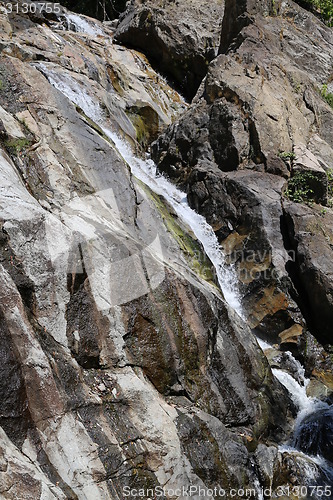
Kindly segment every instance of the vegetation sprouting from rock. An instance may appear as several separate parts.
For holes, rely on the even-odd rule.
[[[298,172],[289,180],[287,189],[285,195],[292,201],[299,203],[305,203],[314,201],[314,191],[311,186],[316,181],[316,177],[312,173],[308,172]]]
[[[333,207],[333,168],[331,168],[325,173],[327,173],[328,183],[328,206]]]
[[[321,95],[329,105],[333,108],[333,93],[329,92],[328,89],[328,85],[326,84],[325,83],[322,87],[321,91]]]
[[[316,13],[318,13],[328,26],[333,26],[333,4],[332,0],[296,0],[300,5],[311,10]]]

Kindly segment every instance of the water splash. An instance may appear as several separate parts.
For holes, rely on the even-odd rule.
[[[293,456],[297,461],[299,467],[303,469],[302,477],[303,477],[307,485],[311,485],[316,484],[316,481],[321,480],[327,481],[328,485],[332,484],[333,478],[333,470],[330,464],[322,457],[318,455],[309,455],[303,452],[292,446],[285,445],[281,445],[277,448],[281,454],[286,453]],[[314,495],[313,498],[317,498]]]
[[[305,370],[301,363],[297,360],[295,358],[290,351],[286,351],[286,352],[279,354],[287,359],[289,371],[281,368],[272,368],[272,372],[282,385],[286,388],[290,395],[302,418],[310,410],[312,410],[313,405],[316,400],[313,398],[307,396],[307,387],[311,380],[305,377]],[[274,346],[263,339],[257,338],[257,342],[263,351],[266,351],[270,349],[274,349]]]
[[[291,397],[291,398],[298,410],[298,413],[295,425],[295,434],[300,424],[307,416],[320,410],[329,408],[328,404],[316,398],[307,396],[307,388],[311,380],[305,377],[305,369],[298,360],[297,361],[289,351],[283,354],[288,357],[288,360],[291,366],[292,375],[286,371],[281,369],[273,368],[272,371],[274,375],[288,391]]]
[[[291,398],[298,410],[298,413],[295,425],[295,434],[300,424],[307,416],[320,410],[329,408],[328,404],[313,397],[309,397],[307,394],[307,388],[311,380],[305,377],[305,370],[299,361],[295,359],[291,352],[288,351],[282,354],[287,357],[288,363],[290,367],[290,373],[283,369],[273,368],[272,371],[274,375],[288,391],[291,397]]]
[[[293,402],[298,410],[291,442],[292,446],[287,446],[279,447],[280,453],[287,452],[296,456],[298,465],[303,469],[303,477],[309,480],[309,484],[315,480],[323,478],[329,482],[333,480],[333,467],[320,455],[315,456],[302,452],[298,447],[304,448],[300,443],[300,439],[304,434],[304,425],[309,418],[315,420],[310,425],[317,426],[316,422],[321,413],[326,411],[330,408],[329,404],[318,399],[307,395],[307,387],[310,381],[305,375],[305,370],[299,361],[294,358],[290,352],[283,353],[288,356],[288,360],[292,365],[293,376],[284,370],[275,368],[271,369],[274,375],[288,391]],[[311,450],[311,430],[309,442],[305,442],[305,451]],[[319,441],[315,447],[316,451],[320,451]],[[313,427],[313,431],[317,430]]]
[[[274,375],[280,382],[288,391],[290,395],[292,400],[298,409],[302,413],[308,411],[312,405],[313,400],[307,396],[306,390],[309,380],[307,380],[305,384],[301,385],[294,377],[284,370],[280,369],[273,368],[272,371]]]

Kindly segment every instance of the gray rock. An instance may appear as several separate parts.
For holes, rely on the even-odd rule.
[[[253,0],[242,0],[236,3],[231,0],[226,0],[225,5],[225,11],[223,19],[221,42],[219,52],[222,53],[229,49],[231,45],[239,43],[237,40],[238,36],[243,28],[254,22],[254,14],[260,14],[266,16],[270,14],[272,10],[272,5],[270,1],[266,0],[261,0],[257,1]]]
[[[330,344],[332,340],[331,322],[333,302],[332,248],[333,236],[333,220],[332,209],[325,209],[326,214],[321,213],[321,209],[316,207],[303,206],[291,203],[285,203],[284,210],[291,247],[295,250],[296,257],[293,271],[299,281],[300,293],[302,294],[305,312],[317,338],[325,344]]]
[[[272,446],[268,447],[260,443],[257,448],[255,453],[255,457],[256,463],[259,469],[260,481],[262,485],[266,488],[271,488],[278,468],[278,449]]]
[[[222,0],[207,1],[185,0],[167,2],[163,0],[143,2],[139,0],[135,0],[129,4],[127,9],[120,19],[115,35],[115,40],[129,47],[135,47],[143,51],[158,68],[170,76],[182,90],[187,97],[192,98],[195,94],[202,80],[206,74],[209,62],[216,56],[219,44],[224,4]]]

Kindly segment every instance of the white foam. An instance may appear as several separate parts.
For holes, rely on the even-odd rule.
[[[309,382],[308,379],[304,385],[299,384],[290,374],[283,370],[274,368],[272,371],[274,375],[289,392],[293,401],[297,407],[299,411],[303,412],[311,407],[313,402],[312,398],[307,397],[306,388]]]
[[[101,115],[92,97],[85,93],[83,93],[77,81],[74,81],[70,76],[63,72],[59,73],[48,68],[46,64],[42,63],[35,64],[47,77],[50,83],[75,104],[81,108],[88,117],[95,116],[98,123],[101,119]]]
[[[265,341],[257,337],[256,338],[256,339],[259,345],[263,351],[274,348],[272,347],[274,346]]]
[[[312,480],[313,481],[317,479],[320,471],[325,475],[327,479],[333,479],[333,471],[331,466],[324,458],[319,455],[309,455],[291,446],[285,445],[280,445],[278,449],[280,453],[287,453],[296,457],[302,461],[303,469],[305,469],[306,474],[303,476],[310,485]]]
[[[302,365],[299,360],[295,359],[295,358],[290,351],[286,351],[285,354],[288,357],[289,361],[294,368],[297,379],[299,381],[306,387],[307,387],[310,381],[310,380],[305,377],[305,369]]]
[[[280,369],[272,369],[274,376],[285,386],[298,410],[298,412],[294,428],[294,440],[300,430],[303,420],[309,415],[314,414],[320,410],[326,409],[330,408],[328,404],[315,398],[307,396],[307,390],[306,390],[310,380],[305,377],[304,373],[305,371],[301,364],[288,352],[289,357],[293,360],[298,368],[297,377],[301,382],[297,381],[295,378],[285,371]]]
[[[65,17],[67,21],[68,25],[68,30],[72,24],[73,25],[75,26],[75,31],[88,34],[92,36],[105,35],[105,33],[98,26],[88,22],[84,18],[79,15],[72,13],[68,13],[70,14],[65,14]]]

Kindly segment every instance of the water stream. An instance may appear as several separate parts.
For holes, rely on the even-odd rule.
[[[50,69],[43,63],[39,63],[37,66],[48,79],[50,83],[69,99],[83,110],[86,116],[98,124],[114,144],[117,150],[129,166],[133,175],[147,186],[156,194],[163,197],[172,208],[183,223],[190,228],[200,243],[215,269],[219,285],[226,301],[238,314],[242,315],[241,303],[239,290],[235,284],[238,280],[236,272],[232,266],[226,264],[223,251],[212,228],[203,217],[190,208],[187,201],[187,195],[180,190],[165,177],[157,173],[156,164],[148,157],[144,160],[139,158],[134,155],[130,146],[118,135],[110,129],[107,119],[103,115],[99,103],[92,98],[79,84],[68,75],[58,74]]]
[[[237,286],[238,278],[235,271],[232,267],[225,264],[224,255],[213,230],[203,217],[189,207],[186,194],[180,190],[166,178],[156,172],[156,166],[150,158],[140,159],[134,155],[129,145],[111,129],[107,119],[103,114],[97,98],[93,98],[81,87],[79,83],[66,74],[59,74],[48,67],[43,63],[36,63],[38,67],[48,79],[50,83],[71,101],[81,108],[88,117],[100,126],[129,166],[133,175],[148,186],[155,193],[164,198],[173,209],[177,215],[193,232],[202,245],[206,254],[215,268],[219,285],[228,304],[242,316],[240,294]],[[273,369],[273,374],[286,388],[298,411],[293,439],[288,446],[280,447],[280,451],[299,455],[300,459],[307,463],[309,480],[317,474],[313,470],[320,471],[330,482],[333,478],[333,471],[329,463],[321,457],[303,453],[298,448],[298,435],[306,418],[319,412],[329,410],[328,404],[308,396],[306,391],[309,381],[305,376],[303,366],[288,352],[290,364],[293,366],[289,373],[282,369]],[[264,351],[271,347],[267,342],[258,341]]]
[[[289,372],[284,369],[278,368],[273,368],[272,371],[274,375],[287,390],[298,412],[295,422],[293,435],[289,443],[278,448],[281,453],[286,452],[296,457],[298,465],[305,470],[305,475],[309,485],[314,486],[318,480],[318,485],[326,484],[333,485],[333,468],[331,463],[326,460],[321,454],[326,443],[329,447],[329,442],[325,443],[325,436],[322,436],[323,432],[323,422],[327,414],[332,413],[332,406],[325,402],[313,397],[308,396],[307,390],[310,380],[305,377],[305,372],[304,368],[299,361],[295,359],[291,352],[285,352],[283,356],[287,357]],[[258,342],[264,351],[273,347],[266,342],[258,339]],[[321,415],[324,416],[320,425]],[[315,493],[312,498],[317,498]],[[329,417],[327,426],[329,426]]]
[[[90,23],[79,15],[73,13],[69,13],[64,15],[67,23],[67,29],[71,29],[73,27],[75,32],[85,33],[92,36],[105,35],[105,33],[95,24]]]

